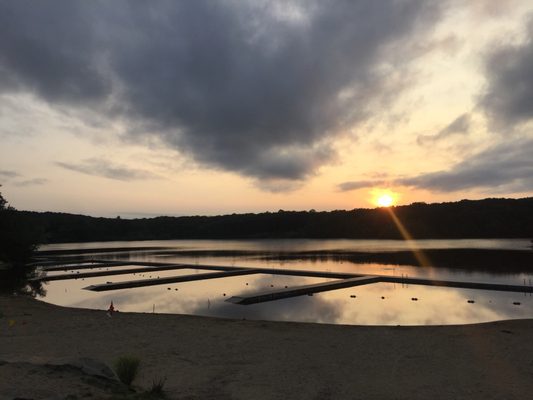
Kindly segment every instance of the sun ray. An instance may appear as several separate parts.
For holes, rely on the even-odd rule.
[[[400,233],[404,240],[406,241],[408,246],[421,266],[424,267],[431,266],[430,261],[423,251],[414,244],[414,239],[412,236],[397,216],[395,212],[391,207],[386,207],[387,211],[390,215],[393,221]]]

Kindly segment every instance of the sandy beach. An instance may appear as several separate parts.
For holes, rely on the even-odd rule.
[[[72,367],[78,360],[89,358],[111,366],[117,357],[127,354],[136,355],[141,361],[140,376],[134,383],[138,390],[150,388],[152,381],[166,378],[165,390],[169,399],[493,399],[528,399],[533,391],[533,320],[519,320],[460,326],[399,327],[344,326],[296,323],[230,320],[180,315],[120,313],[108,318],[105,311],[65,308],[22,297],[0,297],[0,399],[24,398],[28,399],[109,398],[111,388],[100,378],[92,378]]]

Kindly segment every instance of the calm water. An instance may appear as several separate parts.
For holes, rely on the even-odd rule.
[[[533,317],[533,298],[529,294],[459,289],[385,283],[374,284],[246,306],[230,304],[226,300],[232,296],[328,281],[328,279],[261,274],[102,292],[86,291],[84,287],[94,284],[170,276],[186,275],[208,272],[196,269],[195,265],[203,264],[265,268],[313,270],[416,277],[436,279],[530,285],[533,278],[532,272],[498,273],[480,270],[472,271],[441,268],[343,262],[334,259],[273,261],[257,255],[222,256],[204,255],[204,251],[247,251],[266,254],[281,252],[322,251],[388,251],[412,249],[455,249],[460,248],[530,250],[530,240],[423,240],[410,242],[367,240],[268,240],[218,241],[198,240],[89,243],[77,244],[58,244],[43,246],[41,250],[140,247],[171,247],[176,251],[159,253],[153,251],[110,253],[102,254],[97,258],[190,263],[191,269],[119,275],[80,279],[74,279],[77,272],[74,266],[69,272],[73,275],[73,279],[45,283],[47,293],[43,300],[54,304],[106,310],[112,300],[120,311],[176,313],[251,319],[316,322],[340,324],[409,325],[461,324],[505,319]],[[124,266],[120,269],[136,267]]]
[[[499,249],[522,250],[531,248],[531,243],[529,239],[472,239],[450,240],[413,240],[409,241],[397,240],[360,240],[338,239],[327,240],[309,239],[276,239],[270,240],[179,240],[157,241],[126,241],[53,244],[42,246],[42,250],[82,249],[101,248],[138,247],[171,247],[182,250],[224,250],[273,252],[288,251],[292,252],[333,250],[342,251],[385,251],[408,250],[412,248],[425,249],[455,249],[460,248],[483,249]]]

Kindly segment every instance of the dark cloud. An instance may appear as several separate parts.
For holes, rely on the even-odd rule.
[[[5,178],[15,178],[21,176],[20,174],[14,171],[8,170],[0,170],[0,176],[1,176]]]
[[[458,117],[451,123],[446,127],[439,132],[438,135],[439,137],[443,137],[458,133],[468,133],[470,126],[470,115],[466,113]]]
[[[30,179],[19,181],[15,181],[13,184],[18,187],[25,187],[37,185],[42,185],[48,182],[48,180],[43,178],[32,178],[34,179]]]
[[[85,1],[53,1],[49,3],[22,0],[16,2],[0,1],[0,77],[0,90],[18,88],[29,89],[50,101],[83,102],[93,100],[98,101],[109,92],[109,84],[101,70],[102,54],[98,54],[97,44],[94,36],[96,17]]]
[[[9,170],[0,170],[0,177],[10,181],[13,186],[22,187],[37,185],[41,185],[49,181],[43,178],[23,179],[23,175],[15,171]]]
[[[385,182],[381,180],[363,180],[361,181],[351,181],[340,183],[338,186],[338,190],[343,191],[349,191],[366,188],[379,186],[383,184]]]
[[[470,158],[456,165],[449,170],[420,175],[415,177],[398,180],[398,184],[424,189],[434,190],[443,192],[470,189],[489,189],[493,192],[508,193],[533,191],[533,139],[522,139],[497,145]]]
[[[486,66],[487,90],[483,95],[480,102],[499,130],[511,129],[517,124],[533,120],[533,17],[529,23],[527,31],[527,41],[520,45],[507,45],[499,47],[487,57]]]
[[[416,142],[420,145],[431,144],[455,134],[465,134],[469,132],[471,119],[470,114],[466,113],[458,117],[447,126],[434,135],[419,135]]]
[[[336,157],[329,140],[346,127],[371,115],[372,107],[403,88],[402,82],[396,82],[397,88],[391,88],[390,70],[401,71],[399,60],[410,60],[404,43],[432,25],[438,16],[439,2],[418,0],[298,1],[289,2],[231,1],[159,1],[155,2],[58,0],[51,2],[0,1],[0,91],[31,91],[50,103],[81,107],[123,120],[128,124],[130,137],[155,136],[171,146],[192,155],[198,162],[261,179],[302,179]]]
[[[156,178],[156,176],[150,172],[131,168],[124,166],[114,164],[104,159],[98,158],[90,158],[77,163],[57,162],[55,164],[65,169],[89,175],[105,177],[111,179],[125,181],[151,179]]]

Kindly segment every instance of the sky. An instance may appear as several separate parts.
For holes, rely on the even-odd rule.
[[[17,209],[129,218],[162,215],[208,215],[285,210],[326,210],[376,207],[381,194],[389,194],[397,204],[442,202],[493,197],[525,197],[533,195],[533,3],[529,0],[386,0],[276,1],[256,0],[164,1],[0,0],[0,192]]]

